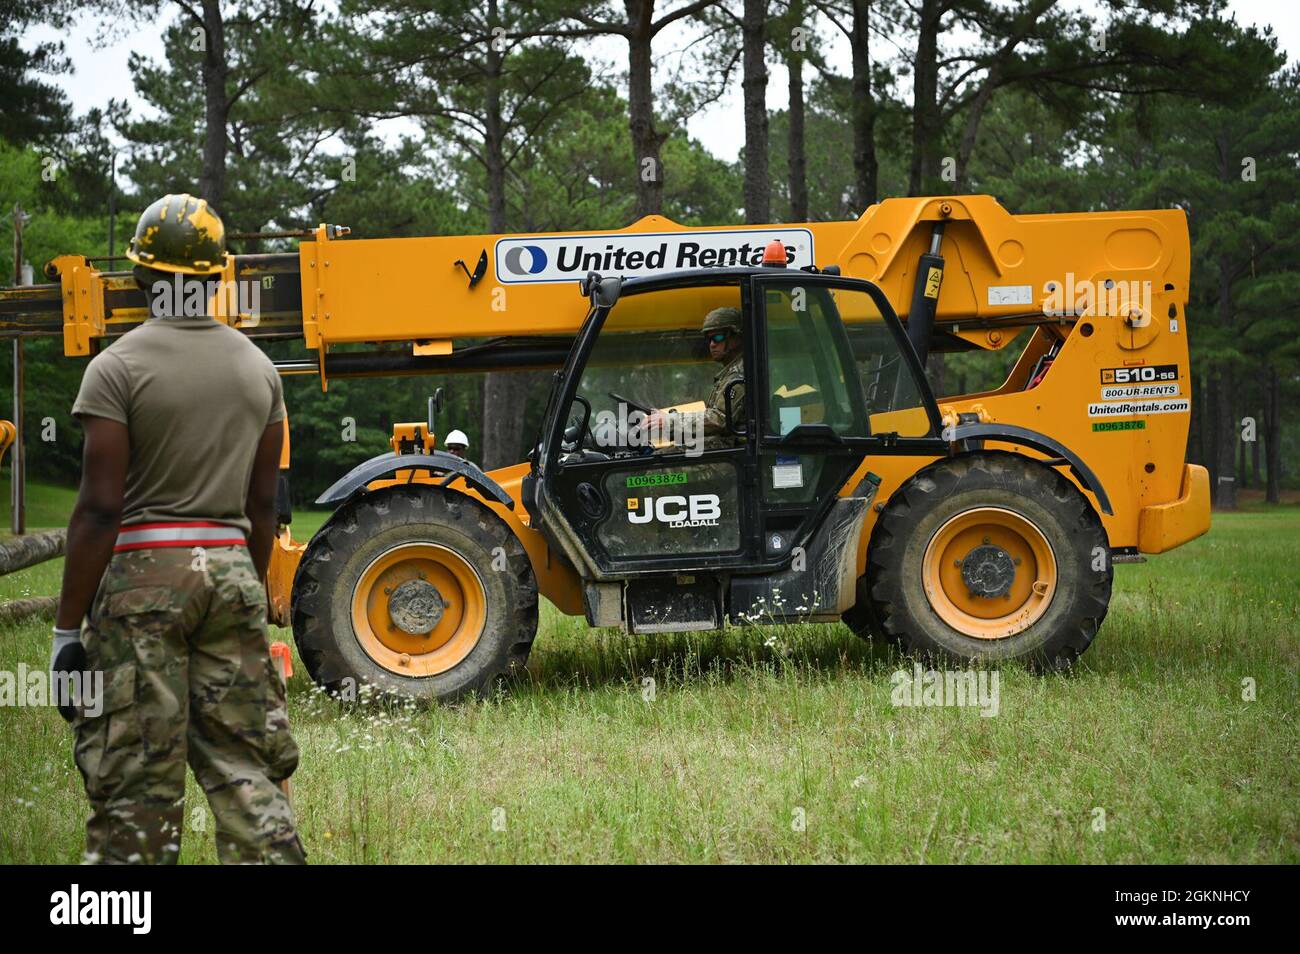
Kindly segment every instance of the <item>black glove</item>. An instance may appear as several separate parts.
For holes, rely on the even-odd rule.
[[[50,664],[52,678],[52,687],[57,695],[55,702],[60,714],[65,721],[72,723],[79,711],[72,698],[66,693],[59,692],[60,688],[70,690],[74,684],[71,678],[58,678],[60,674],[77,673],[81,698],[74,701],[84,704],[87,687],[80,684],[81,674],[85,672],[87,667],[87,658],[85,649],[80,640],[80,631],[61,630],[55,627]]]

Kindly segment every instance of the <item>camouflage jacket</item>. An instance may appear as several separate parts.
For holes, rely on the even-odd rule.
[[[704,436],[717,438],[727,436],[726,427],[725,392],[728,386],[737,381],[743,382],[732,390],[731,399],[732,410],[731,421],[733,429],[742,429],[745,419],[744,402],[745,398],[743,354],[739,354],[721,369],[715,377],[714,386],[704,413]]]

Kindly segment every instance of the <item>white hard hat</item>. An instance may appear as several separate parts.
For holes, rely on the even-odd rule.
[[[444,442],[446,446],[456,445],[460,445],[468,448],[469,442],[465,433],[457,429],[451,431],[446,437]]]

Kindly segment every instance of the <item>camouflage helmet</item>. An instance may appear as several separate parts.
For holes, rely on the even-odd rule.
[[[208,205],[206,200],[186,194],[169,194],[151,204],[140,217],[135,234],[128,246],[125,257],[138,265],[168,272],[201,275],[213,274],[222,271],[227,261],[224,227],[221,219]]]
[[[729,306],[712,309],[705,317],[702,326],[702,333],[707,334],[717,331],[726,330],[739,334],[742,326],[742,314],[740,308]]]

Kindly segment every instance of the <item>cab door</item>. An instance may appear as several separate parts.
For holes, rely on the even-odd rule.
[[[797,546],[804,546],[865,456],[943,454],[948,446],[939,438],[940,422],[937,408],[900,323],[882,292],[870,282],[784,270],[750,278],[755,331],[756,408],[754,440],[762,562],[781,561]]]
[[[744,277],[697,274],[627,287],[615,305],[594,309],[557,384],[538,455],[536,504],[542,532],[589,580],[621,579],[659,574],[721,571],[752,566],[760,557],[756,517],[754,445],[743,427],[705,433],[703,419],[723,367],[710,358],[700,327],[706,314],[717,308],[735,308],[740,329],[738,354],[747,376],[753,375],[753,330]],[[679,426],[651,434],[642,425],[652,409],[670,413]],[[755,411],[741,389],[734,390],[735,420],[748,420]]]

